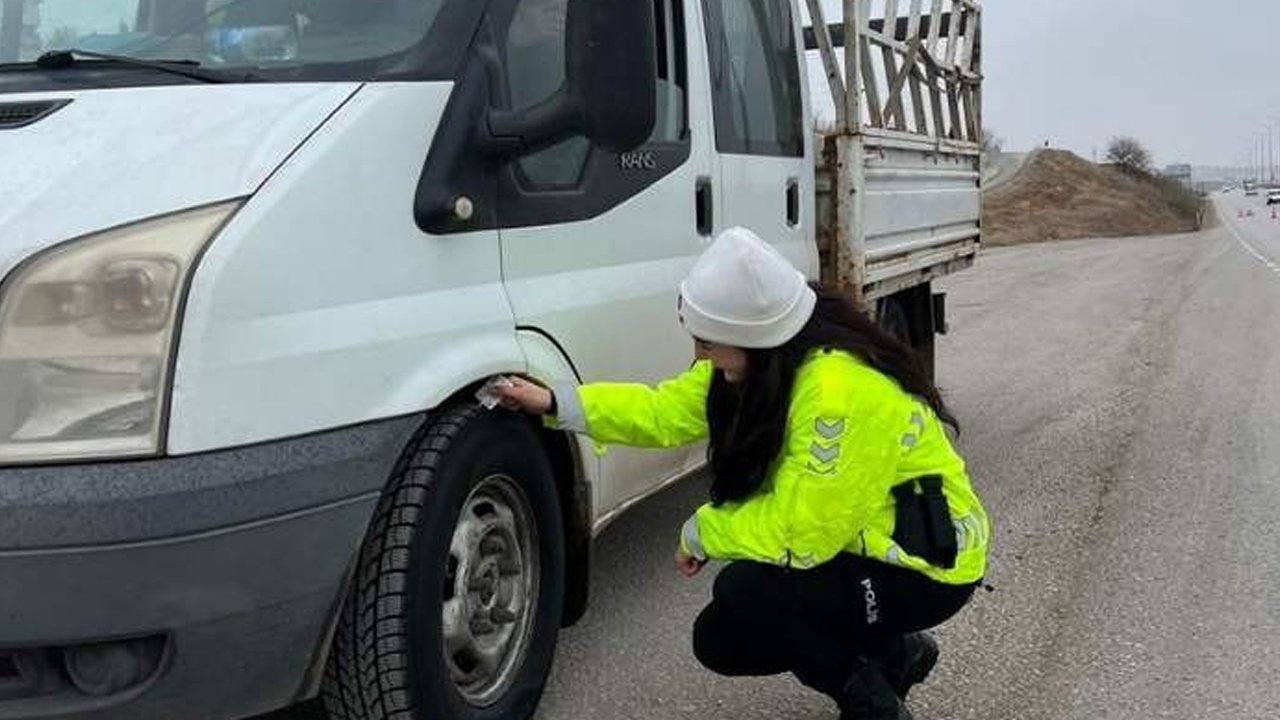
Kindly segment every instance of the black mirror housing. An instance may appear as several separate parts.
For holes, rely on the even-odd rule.
[[[586,109],[583,132],[598,146],[613,152],[625,152],[643,144],[652,133],[656,115],[656,49],[654,3],[650,0],[569,0],[567,60],[569,83]]]
[[[585,135],[596,146],[611,152],[626,152],[644,143],[652,133],[656,112],[656,47],[654,5],[648,0],[568,0],[566,24],[566,81],[559,91],[542,103],[520,111],[490,110],[488,117],[488,144],[501,154],[523,155],[547,147],[575,134]]]

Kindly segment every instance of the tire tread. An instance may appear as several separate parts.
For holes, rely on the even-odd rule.
[[[439,420],[419,430],[408,445],[410,449],[397,461],[392,478],[384,490],[360,552],[357,573],[340,614],[321,692],[326,710],[333,720],[415,720],[409,692],[407,630],[409,616],[408,587],[409,564],[417,519],[432,496],[439,466],[452,442],[482,410],[477,406],[461,406],[448,410]]]

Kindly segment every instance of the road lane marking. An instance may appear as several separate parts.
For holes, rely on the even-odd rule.
[[[1228,221],[1223,223],[1242,247],[1276,274],[1280,276],[1280,266],[1263,255],[1247,241],[1243,237],[1233,224]]]

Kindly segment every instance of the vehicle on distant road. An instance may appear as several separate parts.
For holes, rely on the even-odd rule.
[[[1266,202],[1267,205],[1280,204],[1280,188],[1274,188],[1267,191]]]

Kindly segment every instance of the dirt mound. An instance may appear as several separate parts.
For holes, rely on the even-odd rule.
[[[1004,245],[1060,239],[1178,233],[1196,229],[1195,201],[1179,189],[1159,179],[1132,176],[1113,167],[1096,165],[1066,151],[1044,150],[1032,154],[1013,180],[983,194],[983,244]]]

